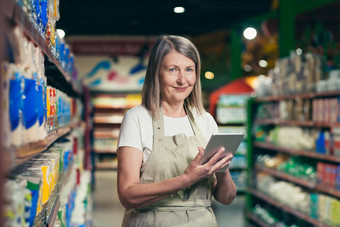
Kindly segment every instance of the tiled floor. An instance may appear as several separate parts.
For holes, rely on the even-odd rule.
[[[122,219],[123,217],[124,209],[120,203],[117,195],[116,180],[117,178],[116,171],[99,171],[95,173],[96,181],[94,194],[93,221],[93,227],[117,227],[121,226]],[[213,207],[218,223],[220,227],[246,227],[244,216],[245,200],[245,196],[238,196],[232,204],[228,206],[224,206],[213,201]]]

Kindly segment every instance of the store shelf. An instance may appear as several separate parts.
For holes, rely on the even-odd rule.
[[[133,107],[127,106],[122,106],[112,105],[104,104],[106,105],[102,104],[104,105],[98,104],[93,105],[93,108],[96,109],[101,109],[108,110],[112,109],[117,110],[121,110],[123,111],[131,108]]]
[[[285,148],[279,146],[273,145],[269,143],[265,142],[254,142],[253,145],[256,148],[260,148],[277,152],[289,154],[299,156],[303,156],[311,158],[316,159],[333,162],[338,163],[340,163],[340,157],[330,155],[326,155],[317,153],[314,151],[310,151],[300,150]]]
[[[226,123],[218,123],[218,126],[223,126],[221,127],[226,126],[245,126],[246,122],[230,122]]]
[[[108,150],[94,149],[94,153],[101,154],[116,154],[116,150],[110,150],[106,149]]]
[[[310,182],[308,180],[304,180],[290,175],[279,171],[274,169],[263,167],[258,165],[254,168],[258,171],[261,171],[276,177],[302,186],[312,189],[316,188],[316,183]]]
[[[243,171],[247,169],[247,167],[245,166],[230,166],[229,169],[231,171]]]
[[[72,77],[64,70],[59,62],[52,53],[47,44],[44,37],[41,34],[36,28],[36,26],[32,23],[30,19],[16,1],[12,0],[5,0],[1,2],[0,8],[5,15],[9,20],[14,22],[20,26],[24,31],[27,36],[42,50],[53,64],[57,67],[59,71],[63,78],[49,78],[52,79],[64,79],[67,83],[71,85],[71,89],[72,89],[71,93],[74,95],[79,95],[80,91],[77,89],[72,81]],[[63,90],[67,93],[70,93],[62,87],[57,87],[62,90]],[[49,74],[46,74],[48,80]]]
[[[59,210],[60,204],[60,199],[58,195],[57,197],[54,204],[52,209],[51,210],[50,214],[47,214],[46,217],[46,225],[49,227],[53,227]]]
[[[96,124],[121,124],[123,117],[113,116],[111,117],[95,117],[93,118],[93,122]]]
[[[310,99],[326,97],[331,97],[340,96],[340,91],[325,91],[327,92],[322,92],[316,93],[312,92],[308,93],[297,94],[285,95],[277,96],[259,97],[254,100],[257,102],[264,102],[277,101],[290,100],[298,98],[303,99]]]
[[[7,172],[16,167],[26,162],[31,158],[47,149],[47,148],[57,140],[62,137],[69,133],[72,129],[78,127],[80,124],[80,122],[74,122],[76,123],[71,123],[70,125],[63,127],[60,128],[53,131],[43,140],[31,143],[28,144],[18,148],[14,148],[7,150],[5,150],[6,154],[6,160],[9,161],[10,165],[5,165],[9,168],[4,171]]]
[[[318,184],[320,185],[316,185],[315,189],[320,192],[326,193],[330,195],[334,196],[338,198],[340,198],[340,191],[335,189],[336,188],[329,187],[331,186],[324,185]]]
[[[118,139],[118,135],[116,133],[110,132],[106,132],[94,131],[93,133],[93,137],[96,138],[109,138]]]
[[[116,170],[117,168],[118,167],[116,162],[99,162],[95,163],[95,168],[98,170]]]
[[[279,202],[260,192],[255,189],[249,188],[248,190],[251,194],[260,199],[278,208],[299,218],[313,225],[313,226],[322,227],[326,227],[329,226],[325,224],[318,221],[319,220],[314,219],[309,216],[286,205],[282,204]]]
[[[257,215],[250,212],[247,212],[246,215],[247,217],[258,225],[262,227],[269,227],[272,225],[270,225],[265,222],[259,217]]]
[[[335,126],[340,126],[340,123],[325,123],[321,122],[305,121],[297,121],[289,120],[271,119],[267,119],[265,120],[256,120],[255,119],[254,124],[261,125],[273,125],[292,126],[311,127],[322,127],[327,128]]]

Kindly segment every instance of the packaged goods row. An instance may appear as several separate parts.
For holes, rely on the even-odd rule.
[[[326,58],[319,54],[311,53],[297,54],[293,50],[288,57],[277,60],[274,68],[268,71],[268,78],[263,77],[259,78],[258,95],[261,96],[281,96],[306,93],[319,93],[340,90],[340,70],[327,68]]]
[[[117,159],[116,152],[120,128],[125,112],[129,109],[141,104],[141,100],[142,98],[140,93],[123,93],[101,94],[99,95],[94,93],[94,95],[90,99],[94,109],[93,120],[94,125],[92,143],[92,149],[95,169],[97,170],[110,169],[108,170],[117,169]]]
[[[60,217],[62,222],[71,223],[73,210],[77,187],[80,183],[80,179],[88,184],[90,178],[84,169],[83,164],[84,159],[83,142],[83,131],[79,129],[72,132],[69,136],[62,138],[55,143],[47,150],[30,159],[30,160],[14,169],[10,172],[10,176],[5,185],[5,197],[8,202],[5,206],[5,226],[40,226],[49,222],[52,214],[60,211]],[[56,204],[61,204],[57,208]]]
[[[6,138],[4,141],[6,147],[13,146],[17,147],[44,139],[53,130],[67,125],[81,118],[82,104],[80,100],[70,97],[58,89],[46,85],[46,80],[43,75],[39,78],[36,73],[31,74],[21,70],[19,66],[15,64],[8,64],[4,63],[3,68],[5,73],[4,76],[6,78],[4,90],[2,91],[5,95],[3,98],[3,103],[6,103],[4,110],[3,121],[3,133]]]
[[[296,220],[295,216],[289,215],[288,215],[279,209],[259,202],[254,205],[251,211],[251,213],[250,218],[254,220],[255,222],[261,226],[279,226],[292,227],[296,227],[305,226],[300,224],[302,220]]]
[[[302,121],[312,121],[318,123],[335,123],[340,122],[340,97],[335,97],[333,98],[324,98],[306,99],[296,98],[291,100],[287,100],[275,102],[260,103],[257,109],[256,115],[256,119],[260,120],[262,119],[269,120],[267,119],[279,120]]]
[[[1,102],[4,109],[4,115],[2,121],[5,147],[13,146],[17,147],[46,138],[49,132],[59,127],[65,126],[75,119],[80,119],[82,108],[81,101],[70,97],[60,90],[47,85],[47,80],[48,76],[45,67],[45,57],[40,47],[35,44],[25,36],[22,27],[17,26],[8,34],[9,44],[7,48],[11,54],[4,62],[1,62],[2,78],[2,98]],[[70,74],[73,70],[73,65],[68,65]]]
[[[95,152],[116,152],[116,151],[118,140],[113,138],[93,138],[93,148]]]
[[[247,180],[247,175],[245,171],[230,171],[230,174],[233,181],[234,182],[238,192],[244,192],[246,190]]]
[[[267,73],[272,80],[272,84],[271,95],[278,95],[299,93],[309,91],[315,91],[316,86],[317,82],[323,79],[324,75],[323,69],[325,62],[321,55],[309,53],[298,55],[293,51],[292,51],[289,57],[280,59],[276,62],[275,67]]]
[[[294,210],[306,215],[312,219],[310,220],[319,220],[317,221],[330,226],[335,226],[340,224],[339,211],[340,213],[340,200],[337,198],[323,194],[314,192],[310,193],[301,187],[295,185],[288,182],[277,180],[272,177],[265,174],[258,173],[256,182],[257,188],[260,192],[283,205],[286,205]]]
[[[216,120],[218,124],[239,123],[245,123],[247,118],[246,105],[247,99],[250,97],[247,95],[221,95],[219,98],[216,108]]]
[[[315,185],[317,182],[317,167],[316,169],[317,162],[313,160],[309,160],[304,158],[291,156],[283,154],[271,155],[266,154],[261,156],[261,154],[256,157],[256,165],[263,166],[268,168],[275,169],[279,171],[301,179],[303,179]]]
[[[141,95],[139,94],[111,94],[109,95],[99,95],[92,98],[91,97],[91,102],[94,107],[97,108],[112,109],[110,110],[117,109],[128,109],[140,104],[141,104]]]
[[[256,126],[254,130],[255,133],[254,137],[255,141],[266,142],[285,148],[308,151],[326,155],[340,157],[340,150],[339,145],[340,135],[339,137],[340,130],[338,126],[335,126],[329,129],[313,128],[308,128],[289,126]]]
[[[256,166],[261,166],[279,171],[279,177],[281,172],[305,181],[300,184],[308,185],[311,188],[327,188],[331,190],[336,194],[340,193],[340,165],[312,159],[308,159],[300,157],[292,156],[293,157],[283,154],[272,155],[266,154],[261,154],[256,157]],[[296,182],[302,182],[297,180],[296,180]],[[293,179],[288,177],[287,177],[289,179]]]
[[[59,36],[58,32],[56,32],[56,22],[60,19],[59,12],[59,0],[53,1],[41,0],[43,1],[34,1],[18,0],[17,3],[22,10],[22,15],[20,15],[21,23],[23,18],[28,18],[28,22],[37,32],[41,36],[43,41],[49,49],[52,55],[64,71],[75,79],[73,74],[74,70],[74,54],[70,50],[69,46],[63,38]],[[14,50],[14,55],[16,59],[27,59],[25,55],[25,40],[24,33],[21,26],[17,26],[8,35],[11,43]],[[32,29],[27,28],[30,33]]]

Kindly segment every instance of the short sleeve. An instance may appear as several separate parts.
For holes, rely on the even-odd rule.
[[[127,146],[135,148],[141,151],[143,151],[142,143],[141,138],[141,134],[140,125],[138,119],[138,115],[137,115],[130,111],[128,111],[124,116],[121,126],[118,143],[118,148],[121,147]]]
[[[210,127],[212,131],[212,133],[218,133],[218,126],[215,120],[210,113],[206,112],[206,114]]]
[[[208,141],[213,133],[217,133],[218,131],[218,126],[215,120],[210,113],[206,112],[203,112],[202,115],[200,115],[196,114],[195,119],[196,122],[197,120],[197,125],[198,125],[203,135],[206,139]]]

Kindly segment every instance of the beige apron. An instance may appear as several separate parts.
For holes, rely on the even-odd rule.
[[[209,177],[189,187],[179,191],[166,198],[146,207],[135,209],[126,210],[125,213],[122,226],[125,227],[145,226],[170,227],[178,226],[193,227],[203,227],[207,226],[212,227],[217,226],[216,219],[211,207],[211,193],[214,180],[214,177]],[[160,111],[160,116],[153,119],[153,129],[154,135],[152,152],[146,165],[140,181],[142,183],[150,183],[157,182],[176,177],[182,174],[197,154],[199,146],[205,147],[206,143],[206,139],[202,136],[201,132],[195,122],[191,111],[187,111],[188,115],[194,134],[194,136],[187,137],[183,134],[172,136],[164,136],[164,124],[162,111]]]

